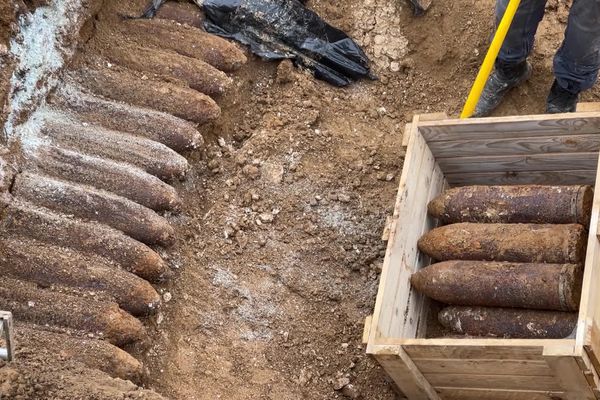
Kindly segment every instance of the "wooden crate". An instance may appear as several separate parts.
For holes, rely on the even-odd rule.
[[[494,118],[463,120],[440,119],[440,115],[416,116],[405,132],[406,153],[395,210],[388,230],[389,240],[374,312],[365,325],[365,339],[368,353],[376,358],[402,391],[409,399],[482,400],[600,399],[600,362],[600,244],[598,239],[600,204],[600,189],[595,194],[585,269],[583,290],[576,338],[555,340],[513,339],[425,339],[429,308],[428,300],[410,287],[410,276],[417,270],[430,264],[430,260],[417,250],[417,240],[436,225],[436,221],[427,216],[427,203],[448,187],[475,184],[592,184],[599,188],[598,155],[600,148],[600,112],[588,111],[571,114]]]

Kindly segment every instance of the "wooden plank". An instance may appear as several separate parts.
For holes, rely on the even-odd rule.
[[[575,357],[575,358],[585,377],[596,398],[598,398],[600,393],[600,379],[591,360],[585,351],[581,357]]]
[[[436,159],[438,163],[445,174],[503,172],[544,171],[587,170],[591,170],[595,174],[598,164],[598,152],[591,153],[567,153],[503,156],[486,156],[445,158]]]
[[[568,184],[570,185],[583,184],[593,185],[596,177],[596,172],[589,170],[574,170],[570,171],[539,171],[517,172],[500,172],[452,174],[447,174],[446,177],[451,186],[480,185],[505,185],[528,184],[538,184],[555,185]]]
[[[516,375],[458,374],[446,374],[425,374],[425,378],[435,387],[473,388],[474,389],[493,389],[516,390],[547,391],[562,391],[561,383],[553,376],[536,376],[536,377]]]
[[[437,387],[436,389],[443,400],[559,400],[563,399],[563,392],[532,391],[514,391],[487,389],[462,389]]]
[[[550,356],[545,359],[551,369],[554,371],[556,379],[560,384],[566,394],[565,400],[595,400],[596,398],[576,360],[575,357],[554,357]]]
[[[412,122],[405,125],[404,135],[403,138],[402,145],[405,149],[408,146],[412,124],[418,125],[423,122],[443,120],[449,118],[445,113],[430,113],[426,114],[418,114],[413,116]]]
[[[372,315],[370,315],[365,318],[364,328],[363,329],[362,342],[363,344],[367,344],[369,340],[371,324],[372,324]]]
[[[584,113],[576,113],[548,115],[522,116],[501,117],[459,120],[426,121],[419,124],[419,130],[427,142],[451,141],[481,139],[501,139],[546,136],[565,136],[600,133],[600,115],[594,111]]]
[[[398,386],[405,396],[412,400],[441,400],[433,388],[419,371],[414,364],[402,349],[398,347],[399,355],[376,356],[376,359],[386,372]]]
[[[406,124],[405,125],[404,132],[402,140],[402,146],[405,150],[408,146],[410,141],[410,137],[412,132],[412,123],[408,123]]]
[[[465,139],[453,141],[433,142],[429,142],[429,147],[436,158],[462,157],[514,155],[529,155],[547,153],[583,153],[598,152],[600,149],[600,134],[587,134],[583,135],[559,136],[526,137],[502,139],[498,138],[482,139]]]
[[[587,248],[579,316],[576,340],[576,347],[579,353],[584,353],[584,346],[589,346],[597,358],[600,354],[600,335],[592,335],[593,328],[600,322],[600,308],[598,305],[598,289],[600,286],[600,242],[598,239],[599,228],[598,223],[600,219],[600,163],[596,175],[595,186],[596,188],[594,196]]]
[[[576,112],[600,112],[600,102],[581,102],[577,104]]]
[[[508,375],[531,376],[554,376],[552,372],[545,361],[521,360],[499,360],[477,359],[413,359],[416,366],[423,374],[441,374],[445,373],[458,374],[476,374],[484,372],[489,375]]]
[[[414,345],[405,345],[401,347],[414,359],[481,359],[500,360],[504,359],[519,360],[543,360],[542,354],[543,352],[543,347],[522,347],[512,346],[508,344],[504,346],[474,346],[467,344],[471,339],[460,339],[465,343],[450,346]]]
[[[410,289],[409,281],[411,273],[409,268],[403,263],[407,245],[414,234],[413,228],[418,223],[412,216],[414,212],[413,205],[418,208],[417,198],[428,193],[428,188],[419,187],[417,176],[420,172],[428,150],[422,137],[410,134],[410,141],[405,158],[399,185],[398,193],[394,210],[393,221],[379,284],[374,313],[369,346],[374,345],[380,337],[401,337],[402,316],[407,302],[396,302],[398,293],[402,291],[406,297]],[[432,156],[428,155],[429,162],[433,163]],[[392,324],[398,331],[391,331]],[[415,126],[412,133],[416,132]]]

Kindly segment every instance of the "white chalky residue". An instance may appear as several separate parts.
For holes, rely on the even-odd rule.
[[[54,0],[51,5],[37,8],[33,14],[25,14],[19,18],[19,33],[11,42],[11,52],[19,62],[11,78],[10,101],[10,112],[4,130],[5,139],[10,140],[15,138],[15,123],[23,111],[36,108],[42,102],[50,91],[58,82],[58,74],[65,64],[65,60],[72,56],[74,49],[66,44],[65,40],[74,35],[80,28],[84,15],[81,0]]]

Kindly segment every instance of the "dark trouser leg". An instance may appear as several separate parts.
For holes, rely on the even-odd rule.
[[[511,69],[510,67],[521,64],[526,60],[532,49],[537,28],[544,15],[546,0],[522,0],[515,16],[496,62],[496,67],[501,70]],[[497,0],[496,9],[496,23],[499,24],[510,0]]]
[[[554,60],[554,72],[559,85],[571,93],[578,93],[592,87],[597,80],[600,67],[600,0],[574,0],[569,19],[564,41]]]

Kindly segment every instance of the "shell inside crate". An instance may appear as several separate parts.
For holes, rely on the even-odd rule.
[[[410,278],[413,273],[431,263],[430,259],[418,251],[417,242],[422,235],[436,226],[436,221],[427,215],[427,204],[446,188],[467,185],[547,184],[554,185],[588,184],[600,187],[598,160],[600,145],[600,110],[596,105],[583,104],[578,113],[460,120],[448,119],[440,114],[416,116],[406,130],[404,140],[406,155],[393,217],[387,230],[388,246],[374,312],[365,325],[365,339],[368,353],[377,359],[408,399],[477,400],[600,399],[600,299],[596,291],[600,284],[600,244],[598,238],[598,224],[600,213],[600,191],[595,191],[586,259],[583,288],[576,337],[571,339],[543,339],[427,338],[430,301],[410,287]]]

